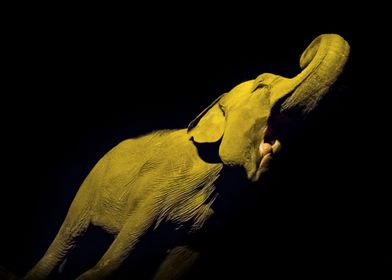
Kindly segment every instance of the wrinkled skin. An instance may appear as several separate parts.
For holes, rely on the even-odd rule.
[[[100,279],[110,277],[130,254],[139,240],[149,229],[159,227],[163,222],[168,221],[179,224],[191,224],[190,232],[197,232],[214,213],[213,207],[216,194],[214,183],[226,166],[237,166],[243,168],[248,179],[257,182],[268,169],[271,161],[281,148],[281,141],[273,132],[270,121],[272,112],[280,113],[293,109],[305,116],[315,108],[322,97],[339,76],[348,57],[349,46],[339,35],[325,34],[315,39],[302,55],[300,64],[303,71],[295,78],[286,78],[267,73],[234,87],[231,91],[222,95],[208,107],[185,129],[169,131],[161,131],[137,138],[124,141],[107,153],[96,165],[84,181],[71,205],[64,222],[54,240],[43,257],[23,279],[46,279],[54,269],[58,268],[76,244],[75,238],[84,233],[90,224],[99,226],[115,236],[114,241],[95,266],[78,277],[78,279]],[[155,279],[178,279],[193,263],[199,255],[187,246],[179,246],[171,249],[155,275]],[[198,146],[206,143],[213,143],[218,145],[219,160],[211,163],[201,158]]]

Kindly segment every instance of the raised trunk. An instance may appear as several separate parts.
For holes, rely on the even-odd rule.
[[[281,108],[284,110],[292,108],[299,108],[305,114],[309,112],[315,108],[320,100],[341,73],[349,55],[349,45],[341,36],[334,34],[325,34],[316,38],[301,55],[300,61],[300,65],[303,71],[295,77],[286,80],[284,88],[280,88],[280,94],[291,92],[290,96],[284,101]]]

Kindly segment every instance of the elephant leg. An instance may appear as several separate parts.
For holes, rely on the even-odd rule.
[[[45,254],[40,260],[26,275],[23,279],[28,280],[46,279],[55,268],[59,266],[75,246],[76,238],[81,236],[87,229],[90,223],[91,217],[91,208],[90,197],[88,192],[88,188],[82,186],[79,192],[72,203],[65,219],[60,229],[55,238],[47,250]]]
[[[78,215],[77,217],[71,215],[69,213],[51,245],[50,245],[45,254],[41,259],[27,274],[24,278],[26,280],[46,279],[49,275],[64,259],[70,251],[74,248],[75,242],[76,237],[80,236],[87,228],[89,224],[89,219],[80,219]]]
[[[26,280],[35,280],[48,278],[52,271],[60,265],[74,247],[75,247],[76,239],[84,234],[90,224],[92,216],[92,212],[94,205],[94,201],[96,194],[95,190],[101,179],[106,169],[105,161],[100,160],[83,182],[70,207],[63,223],[55,238],[40,261],[29,271],[23,279]]]
[[[156,221],[156,203],[149,202],[140,204],[131,214],[113,242],[97,264],[93,267],[78,277],[77,280],[87,280],[105,279],[109,277],[117,270],[133,249],[141,237],[151,226],[154,221]]]
[[[174,280],[181,279],[184,275],[193,265],[199,258],[200,254],[193,249],[187,246],[178,246],[171,250],[162,263],[159,268],[153,279],[156,280]]]

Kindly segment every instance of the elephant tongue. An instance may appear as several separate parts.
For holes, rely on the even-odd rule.
[[[264,143],[266,142],[260,144],[259,149],[261,156],[263,157],[268,154],[270,154],[274,151],[272,149],[272,145],[268,143]]]

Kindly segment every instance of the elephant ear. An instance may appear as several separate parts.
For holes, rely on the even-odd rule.
[[[193,141],[200,143],[211,143],[219,141],[223,136],[226,124],[225,113],[221,107],[218,101],[226,94],[224,94],[219,97],[210,105],[199,114],[188,126],[188,133],[193,139]]]

